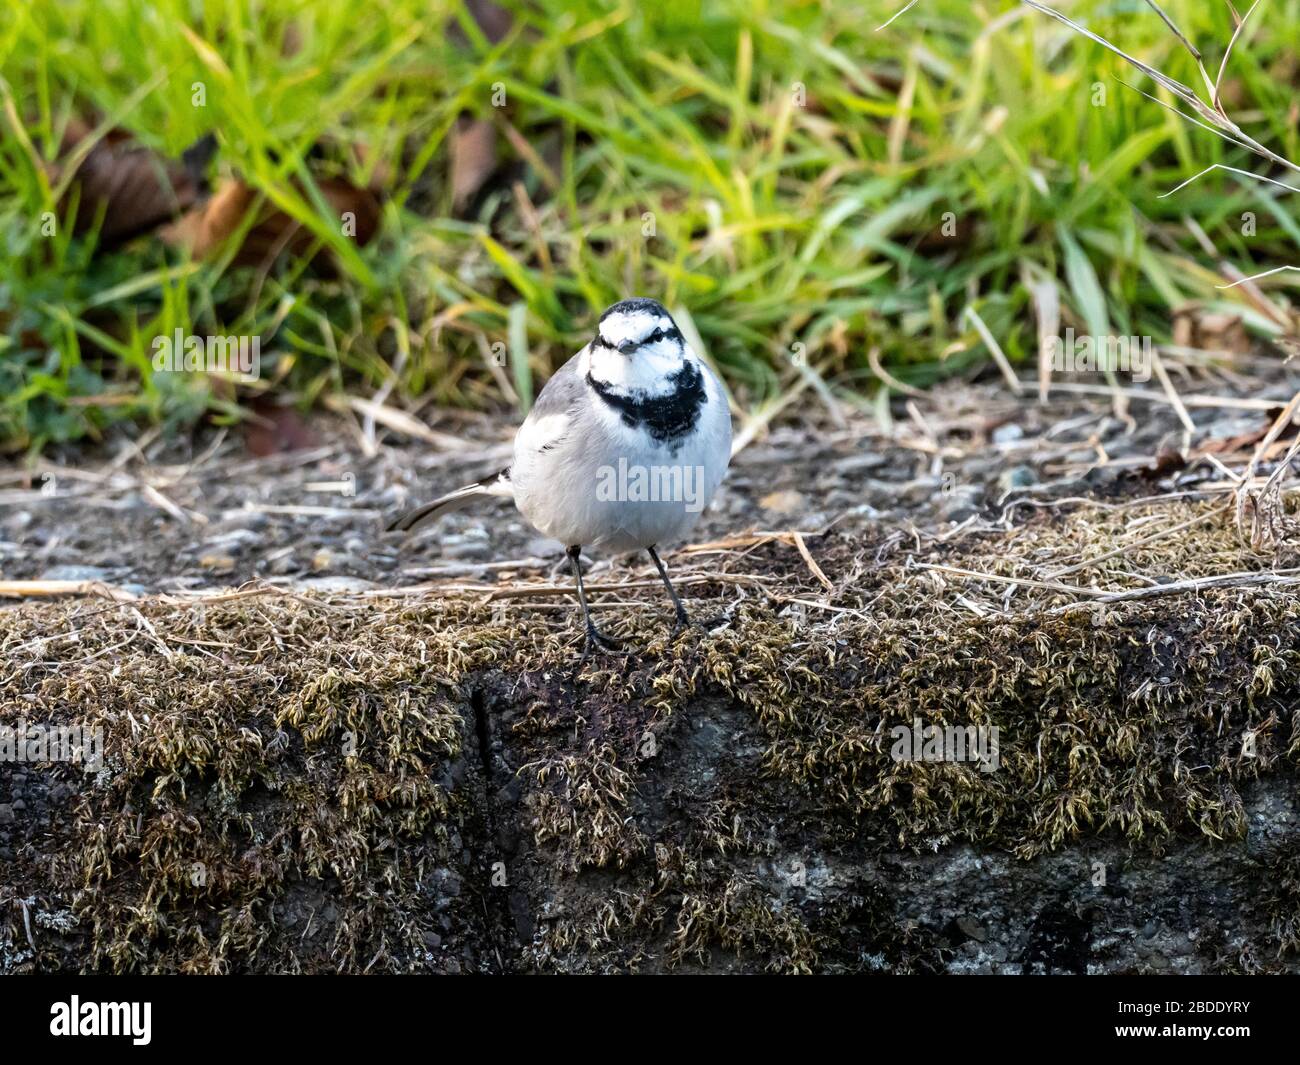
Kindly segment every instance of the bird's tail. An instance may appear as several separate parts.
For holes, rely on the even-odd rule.
[[[466,486],[423,505],[405,514],[388,526],[388,531],[408,531],[425,522],[465,507],[484,497],[497,496],[511,497],[514,493],[509,479],[509,469],[496,476]]]

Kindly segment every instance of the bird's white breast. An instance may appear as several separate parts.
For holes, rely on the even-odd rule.
[[[730,450],[730,415],[721,386],[707,366],[699,364],[706,394],[693,430],[665,441],[656,440],[644,426],[627,424],[621,413],[586,386],[581,403],[566,415],[551,415],[521,430],[512,477],[518,508],[540,532],[567,545],[578,544],[622,552],[678,541],[692,529],[714,495],[726,471]],[[644,498],[647,484],[680,488],[675,498]],[[584,381],[594,353],[587,351],[577,365]],[[528,450],[527,444],[557,440],[546,451]],[[667,374],[660,371],[653,379],[657,386]],[[630,361],[614,352],[625,365]]]

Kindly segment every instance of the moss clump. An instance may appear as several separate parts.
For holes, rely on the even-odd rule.
[[[0,718],[102,725],[110,763],[97,778],[57,764],[32,770],[27,784],[50,796],[48,834],[22,843],[0,873],[0,903],[26,897],[40,914],[73,914],[30,947],[12,904],[0,934],[12,967],[206,971],[751,968],[939,970],[953,951],[943,932],[902,917],[891,879],[961,845],[1026,863],[1093,840],[1158,854],[1191,840],[1230,843],[1247,832],[1245,792],[1258,780],[1294,772],[1300,749],[1300,600],[1289,586],[1213,587],[1100,604],[1043,577],[1128,535],[1141,546],[1074,570],[1068,584],[1119,588],[1262,568],[1212,515],[1174,538],[1150,540],[1150,520],[1186,521],[1187,507],[1098,509],[1037,519],[1007,533],[888,550],[870,567],[851,536],[813,543],[824,571],[857,575],[816,608],[819,585],[779,546],[753,552],[704,593],[719,600],[752,579],[727,629],[668,638],[659,617],[627,611],[609,625],[639,651],[597,659],[575,678],[574,631],[514,604],[506,613],[479,602],[250,594],[189,606],[160,601],[109,607],[57,604],[0,611]],[[890,730],[916,723],[997,728],[999,763],[895,761]],[[1283,950],[1295,950],[1295,926],[1282,900],[1267,920]],[[953,569],[995,574],[1017,583],[954,576]]]
[[[6,644],[28,645],[38,632],[78,630],[69,659],[20,664],[0,685],[0,719],[89,724],[104,729],[106,764],[97,775],[64,764],[33,767],[28,781],[73,793],[51,822],[52,839],[21,847],[3,886],[18,891],[35,881],[53,890],[78,917],[85,953],[75,963],[89,969],[194,971],[411,968],[423,963],[422,890],[438,864],[457,860],[450,833],[461,797],[443,777],[462,752],[464,713],[457,687],[429,663],[417,633],[388,635],[322,606],[251,601],[219,608],[145,607],[159,641],[127,613],[102,611],[85,621],[59,608],[3,613]],[[47,937],[53,956],[37,953],[38,965],[67,964]]]

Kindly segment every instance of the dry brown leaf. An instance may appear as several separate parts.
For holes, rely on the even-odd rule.
[[[490,121],[462,116],[457,122],[450,135],[450,178],[452,186],[453,211],[457,214],[464,214],[497,167],[496,143],[498,134]]]
[[[249,452],[258,457],[265,457],[288,451],[299,450],[316,446],[318,442],[316,435],[293,408],[279,405],[267,399],[260,398],[252,403],[254,417],[243,423],[245,444]]]
[[[503,40],[513,23],[513,15],[510,10],[489,0],[466,0],[466,6],[485,36],[494,45]]]
[[[1231,437],[1215,438],[1206,441],[1194,454],[1198,455],[1217,454],[1230,454],[1256,445],[1262,440],[1269,430],[1269,424],[1264,424],[1259,429]]]
[[[452,206],[455,214],[464,215],[497,167],[497,132],[492,122],[462,114],[449,134],[450,178],[452,189]],[[466,0],[465,7],[487,40],[494,45],[504,39],[513,24],[513,13],[492,0]],[[466,47],[469,42],[458,20],[452,18],[448,23],[448,35],[457,46]]]
[[[258,200],[258,192],[241,179],[233,178],[224,182],[210,199],[190,212],[164,231],[162,239],[175,246],[187,247],[196,258],[211,257],[223,250],[227,242],[240,228]],[[267,267],[284,251],[296,256],[306,255],[318,239],[312,231],[273,206],[263,202],[256,222],[250,227],[233,259],[234,264]],[[380,196],[375,189],[362,189],[341,178],[318,178],[315,185],[340,221],[349,213],[355,221],[355,234],[349,234],[359,246],[366,246],[378,231],[381,209]]]
[[[203,173],[215,150],[216,140],[209,134],[187,150],[179,161],[167,159],[136,141],[132,135],[124,130],[110,130],[76,165],[75,174],[59,206],[61,217],[75,196],[77,203],[73,232],[81,234],[92,228],[102,212],[102,223],[99,230],[99,248],[107,248],[152,230],[177,217],[198,202],[206,191]],[[59,159],[49,168],[54,183],[64,180],[67,166],[74,165],[73,155],[91,131],[87,123],[76,121],[70,123],[62,142]]]
[[[1176,309],[1173,316],[1172,331],[1174,343],[1179,346],[1203,350],[1224,351],[1242,354],[1249,353],[1251,349],[1250,337],[1240,316],[1229,312],[1209,312],[1197,305],[1192,304]]]

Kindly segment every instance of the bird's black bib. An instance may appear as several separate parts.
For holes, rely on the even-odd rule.
[[[654,441],[661,443],[670,443],[691,433],[698,424],[700,412],[706,398],[703,376],[694,363],[688,361],[668,379],[673,387],[661,396],[648,396],[640,390],[623,396],[608,385],[598,381],[588,371],[587,382],[600,399],[619,413],[623,422],[631,428],[643,427]]]

